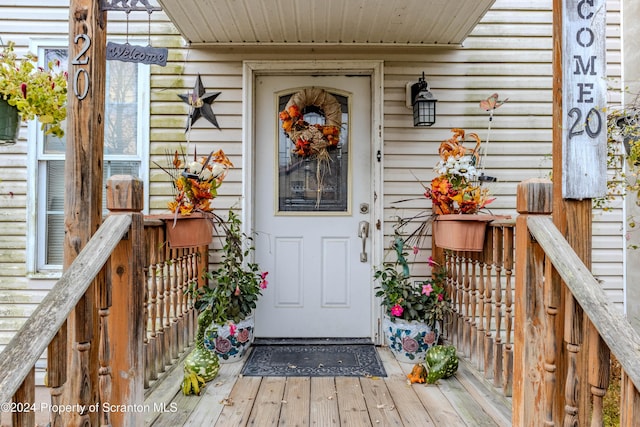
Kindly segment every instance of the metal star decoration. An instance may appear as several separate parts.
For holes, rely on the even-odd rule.
[[[204,117],[217,128],[220,129],[211,105],[215,99],[219,96],[221,92],[206,93],[202,83],[201,77],[198,73],[198,76],[192,92],[178,95],[184,102],[188,104],[191,108],[187,125],[185,132],[189,130],[200,117]]]

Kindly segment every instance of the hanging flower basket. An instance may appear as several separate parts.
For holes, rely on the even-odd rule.
[[[161,218],[165,221],[166,236],[170,248],[180,248],[197,247],[211,244],[213,236],[213,223],[211,217],[201,213],[194,213],[189,215],[168,215]]]
[[[498,217],[491,215],[451,214],[448,215],[439,215],[434,222],[433,227],[433,233],[436,245],[441,248],[459,251],[473,251],[480,252],[483,248],[485,235],[487,224]]]
[[[15,144],[17,141],[20,123],[18,109],[14,106],[12,106],[0,96],[0,145],[8,145]]]

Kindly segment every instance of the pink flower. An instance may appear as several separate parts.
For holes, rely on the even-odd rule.
[[[429,256],[428,260],[427,261],[429,266],[432,267],[439,265],[433,260],[432,256]]]
[[[433,288],[431,284],[427,284],[422,286],[422,294],[429,296],[430,296],[431,292],[432,294]]]
[[[245,329],[241,329],[238,333],[237,339],[239,343],[244,343],[248,341],[250,336],[249,331],[247,328],[243,328]]]
[[[241,293],[241,291],[238,285],[237,284],[234,294],[235,296],[239,296]]]
[[[27,87],[26,83],[22,83],[20,86],[24,99],[25,98],[27,97]]]
[[[418,246],[413,246],[413,253],[414,255],[418,254],[419,250]]]
[[[230,351],[232,346],[231,342],[227,339],[222,337],[218,337],[215,341],[215,351],[220,354],[224,354]]]
[[[402,306],[398,304],[395,304],[391,309],[391,313],[392,315],[397,317],[401,316],[404,310]]]
[[[437,299],[439,302],[443,301],[444,297],[442,293],[440,293],[437,295]]]
[[[411,353],[415,352],[419,350],[419,343],[414,339],[410,337],[406,337],[402,339],[402,344],[403,350],[404,350],[409,353]]]
[[[231,323],[229,325],[230,336],[234,336],[236,332],[237,328],[235,324]]]
[[[260,286],[261,289],[266,289],[268,284],[268,280],[267,282],[266,277],[268,274],[268,272],[262,272],[260,275],[261,279]]]
[[[423,341],[425,344],[430,345],[434,343],[435,341],[435,332],[431,331],[430,331],[426,333]]]

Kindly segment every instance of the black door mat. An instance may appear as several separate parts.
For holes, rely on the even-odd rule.
[[[315,377],[338,376],[377,376],[386,377],[386,372],[373,344],[355,344],[332,340],[331,345],[325,342],[321,344],[310,342],[315,340],[282,340],[277,344],[264,344],[257,340],[252,346],[252,350],[242,370],[241,374],[245,376],[298,376]]]

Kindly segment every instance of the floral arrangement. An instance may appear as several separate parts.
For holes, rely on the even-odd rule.
[[[326,156],[326,150],[334,148],[338,145],[340,138],[341,114],[341,106],[333,95],[319,88],[309,88],[300,91],[292,95],[284,110],[279,113],[279,117],[282,122],[281,126],[295,147],[293,152],[302,157],[317,156]],[[303,110],[309,106],[314,106],[324,114],[326,125],[315,124],[311,125],[303,119]]]
[[[26,121],[37,118],[46,134],[52,134],[60,138],[65,134],[60,124],[66,119],[67,81],[67,72],[59,70],[60,65],[59,61],[48,63],[46,69],[37,65],[38,57],[30,53],[22,60],[18,60],[14,50],[15,43],[9,41],[0,54],[0,96],[10,105],[16,107],[22,120]]]
[[[246,261],[252,254],[254,248],[251,244],[252,238],[241,232],[241,221],[233,210],[229,210],[228,221],[220,223],[224,233],[224,243],[222,249],[222,257],[219,267],[214,271],[205,273],[205,277],[210,280],[210,286],[195,291],[196,307],[201,311],[208,308],[212,310],[214,322],[218,324],[223,324],[230,322],[232,326],[245,319],[256,307],[256,303],[261,295],[262,290],[266,289],[268,283],[267,278],[268,272],[260,271],[258,264]],[[234,335],[235,327],[231,326],[232,335]]]
[[[174,199],[168,203],[169,210],[173,213],[184,215],[189,215],[194,212],[212,212],[211,202],[217,195],[217,190],[222,184],[228,171],[233,165],[222,150],[212,152],[207,156],[198,159],[195,151],[193,162],[186,162],[184,151],[180,154],[176,149],[170,162],[171,167],[165,168],[155,164],[171,176],[174,193]]]
[[[444,287],[446,279],[446,268],[437,264],[430,256],[428,262],[432,272],[432,278],[419,283],[412,283],[409,272],[409,268],[406,260],[405,243],[397,234],[393,244],[397,259],[395,263],[386,263],[374,271],[374,277],[380,284],[376,289],[376,296],[382,298],[381,304],[385,309],[385,313],[392,319],[402,319],[408,321],[425,322],[433,327],[437,321],[442,321],[446,313],[450,312],[450,302],[446,295]],[[416,248],[413,253],[418,253]]]
[[[425,187],[425,196],[432,201],[433,209],[437,214],[475,214],[495,199],[489,197],[489,190],[482,187],[479,180],[480,174],[476,166],[479,162],[479,150],[481,141],[477,134],[473,133],[466,134],[463,129],[452,128],[453,137],[442,142],[439,149],[440,160],[434,169],[439,175],[432,180],[430,188]],[[474,148],[470,149],[463,146],[466,136],[476,142]]]

